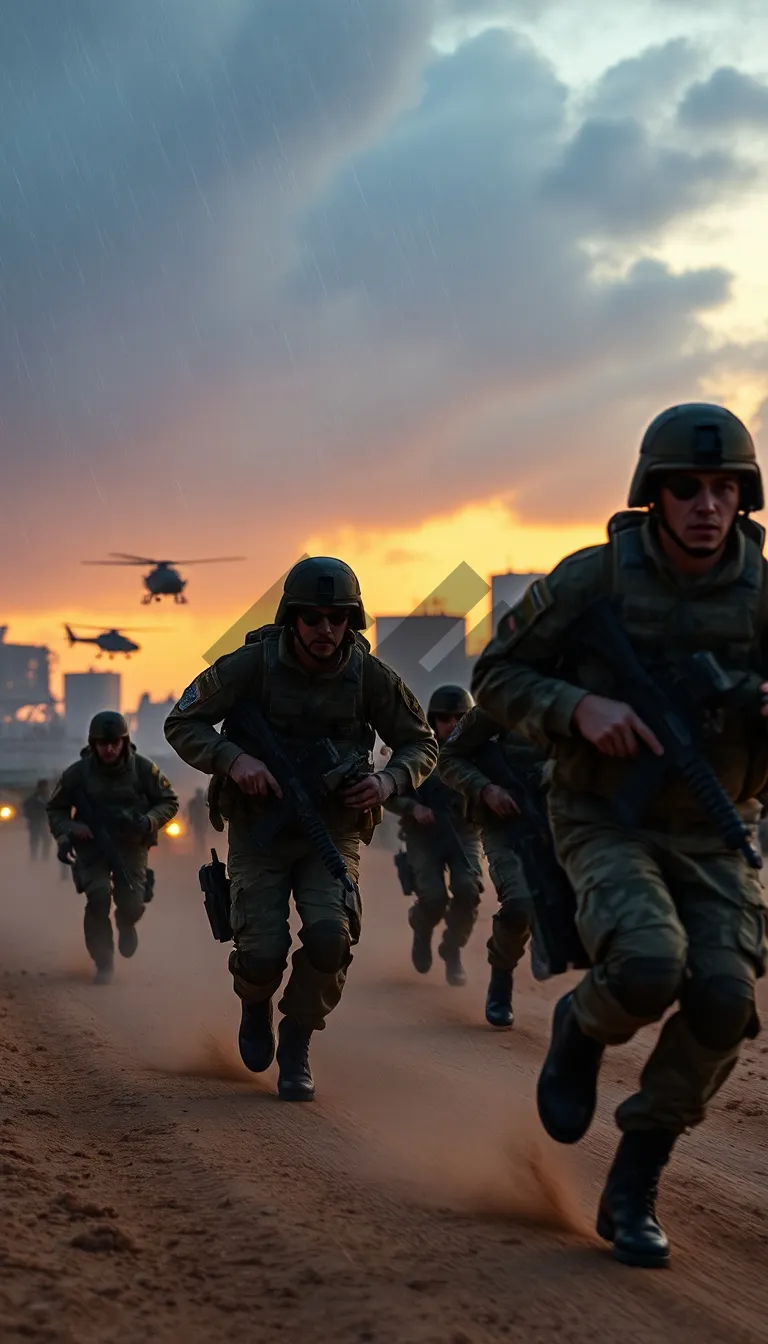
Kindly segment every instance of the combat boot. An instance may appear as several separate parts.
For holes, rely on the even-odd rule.
[[[496,968],[492,968],[489,986],[487,993],[485,1009],[486,1020],[493,1028],[511,1028],[514,1023],[514,1015],[512,1007],[513,975],[511,971]]]
[[[118,929],[118,948],[120,955],[126,958],[132,957],[136,951],[138,946],[138,938],[135,926],[131,925]]]
[[[432,966],[433,957],[432,956],[431,935],[414,931],[411,954],[412,963],[416,971],[422,974],[428,973]]]
[[[537,1088],[537,1103],[540,1119],[547,1133],[556,1141],[563,1144],[577,1143],[587,1132],[593,1119],[597,1098],[597,1081],[605,1046],[585,1035],[578,1026],[572,1004],[572,994],[568,993],[557,1003],[553,1016],[551,1044],[539,1076]]]
[[[273,1028],[273,1014],[271,998],[257,1003],[242,1001],[242,1015],[238,1038],[239,1051],[242,1061],[251,1072],[260,1073],[269,1068],[275,1056],[275,1042]]]
[[[452,944],[443,942],[439,949],[439,954],[445,965],[446,982],[453,987],[464,987],[467,982],[467,977],[462,964],[460,949]]]
[[[309,1044],[313,1030],[289,1018],[283,1018],[279,1025],[278,1034],[277,1062],[279,1067],[278,1094],[281,1099],[288,1101],[312,1101],[315,1095],[314,1082],[309,1061]]]
[[[101,966],[97,966],[94,977],[93,983],[99,985],[105,985],[111,983],[113,976],[113,966],[111,962]]]
[[[646,1267],[666,1267],[669,1262],[669,1246],[667,1238],[657,1219],[655,1207],[661,1171],[668,1161],[677,1136],[669,1131],[656,1130],[631,1132],[623,1134],[600,1201],[597,1224],[598,1235],[612,1244],[614,1257],[623,1264]]]

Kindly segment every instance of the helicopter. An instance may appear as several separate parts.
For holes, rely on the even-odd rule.
[[[103,653],[107,653],[111,661],[117,653],[129,657],[133,653],[139,651],[142,646],[127,638],[124,632],[116,629],[104,631],[99,627],[83,626],[83,628],[101,631],[97,635],[87,637],[77,636],[69,625],[65,623],[64,627],[70,647],[77,643],[90,643],[98,646],[99,652],[95,657],[100,658]],[[149,630],[150,634],[160,632],[155,630]],[[132,632],[140,632],[133,628]]]
[[[148,592],[141,599],[143,605],[160,600],[164,596],[172,596],[177,604],[185,604],[187,600],[183,592],[187,582],[180,575],[174,566],[181,565],[242,561],[246,557],[216,557],[204,559],[182,560],[159,560],[122,553],[109,553],[113,558],[105,560],[84,560],[82,564],[95,565],[134,565],[145,566],[150,565],[154,567],[142,580]]]

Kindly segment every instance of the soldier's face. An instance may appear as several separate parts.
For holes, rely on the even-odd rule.
[[[664,480],[660,494],[661,507],[666,521],[672,531],[686,546],[711,553],[717,551],[724,543],[733,524],[739,507],[740,489],[738,478],[723,472],[704,473],[686,472],[672,475]]]
[[[332,658],[343,641],[349,627],[349,618],[346,610],[339,608],[308,608],[296,613],[296,631],[302,643],[315,659],[322,660]]]
[[[98,740],[94,743],[97,755],[102,762],[106,764],[115,764],[120,757],[123,751],[124,739],[120,739],[113,741]]]
[[[457,725],[461,722],[463,715],[459,713],[437,713],[433,715],[435,726],[435,735],[440,743],[444,742]]]

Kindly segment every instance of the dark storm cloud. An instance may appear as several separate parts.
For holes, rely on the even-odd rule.
[[[675,38],[661,45],[653,46],[640,54],[614,64],[599,78],[586,100],[586,110],[591,117],[606,119],[634,117],[641,118],[652,117],[668,109],[669,100],[681,91],[701,66],[703,58],[700,50],[685,38]]]
[[[704,81],[696,83],[689,88],[679,107],[679,121],[687,128],[700,131],[728,132],[739,127],[768,127],[768,85],[731,67],[720,67]]]
[[[746,185],[757,176],[756,168],[735,158],[731,153],[714,150],[695,153],[654,143],[643,125],[633,118],[617,120],[590,119],[583,124],[547,180],[546,189],[553,199],[576,212],[588,231],[604,234],[644,237],[680,216],[710,204],[732,188]]]
[[[60,407],[101,397],[100,364],[110,350],[128,376],[137,368],[148,379],[162,355],[164,376],[175,374],[167,347],[187,362],[210,353],[210,272],[212,256],[227,247],[227,200],[246,178],[258,185],[259,201],[252,218],[251,263],[268,280],[278,264],[274,221],[300,206],[305,194],[341,155],[371,134],[413,84],[430,30],[430,7],[405,0],[216,0],[100,4],[69,0],[22,6],[9,2],[2,6],[0,56],[0,257],[3,275],[0,362],[17,374],[3,389],[6,414],[14,396],[53,392]],[[84,358],[74,367],[81,390],[72,390],[72,364],[81,341]]]

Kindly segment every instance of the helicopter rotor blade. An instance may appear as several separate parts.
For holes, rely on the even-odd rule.
[[[201,559],[189,559],[168,561],[163,563],[177,565],[183,565],[185,566],[194,564],[244,561],[248,557],[236,556],[231,556],[229,557],[213,557]]]
[[[136,560],[131,560],[127,559],[123,560],[114,559],[112,560],[82,560],[80,564],[95,566],[144,566],[155,562],[134,559]]]
[[[110,556],[127,561],[144,564],[157,565],[161,565],[167,563],[166,561],[140,556],[131,553],[109,552]]]

